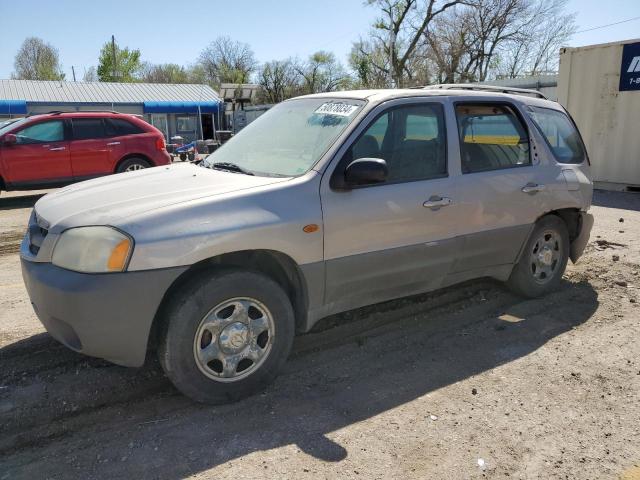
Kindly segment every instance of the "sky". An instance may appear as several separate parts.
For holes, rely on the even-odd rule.
[[[37,36],[54,45],[59,51],[61,62],[68,79],[72,79],[71,65],[75,67],[77,79],[81,80],[85,70],[96,65],[101,46],[114,34],[119,45],[141,50],[143,60],[153,63],[176,63],[186,65],[194,62],[204,47],[219,35],[226,35],[249,44],[260,62],[295,56],[303,58],[318,50],[331,50],[345,64],[353,41],[366,34],[377,13],[374,8],[364,6],[363,0],[246,0],[242,1],[188,0],[181,2],[161,0],[112,0],[105,2],[90,0],[0,0],[0,78],[10,78],[15,54],[26,36]],[[580,31],[640,16],[640,0],[569,0],[568,11],[577,13],[577,24]],[[577,46],[640,38],[640,18],[622,24],[575,34],[568,46]]]

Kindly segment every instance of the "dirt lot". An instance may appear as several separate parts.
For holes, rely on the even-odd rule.
[[[318,332],[299,338],[284,372],[266,393],[226,407],[196,405],[173,390],[152,356],[142,370],[127,369],[78,355],[57,344],[43,330],[32,311],[21,280],[17,249],[35,196],[0,199],[0,480],[19,478],[355,478],[640,478],[640,221],[640,195],[600,193],[594,198],[596,223],[585,257],[569,268],[561,288],[545,298],[526,301],[507,292],[500,284],[485,280],[359,310],[326,320]]]

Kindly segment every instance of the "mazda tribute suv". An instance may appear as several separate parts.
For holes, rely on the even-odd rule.
[[[36,203],[21,249],[23,278],[36,313],[50,334],[71,349],[125,366],[142,366],[149,350],[156,351],[166,374],[179,390],[197,401],[215,403],[233,401],[258,391],[273,379],[288,357],[295,334],[307,332],[321,317],[482,277],[498,279],[523,296],[537,297],[557,288],[569,259],[576,262],[587,242],[594,218],[588,213],[592,196],[589,160],[578,130],[565,108],[535,92],[446,85],[433,88],[336,92],[299,97],[276,105],[201,163],[163,166],[86,181],[46,195]]]

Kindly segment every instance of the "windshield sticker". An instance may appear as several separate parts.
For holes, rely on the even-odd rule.
[[[329,102],[321,105],[314,113],[316,114],[335,115],[335,116],[348,117],[354,113],[358,109],[358,105],[352,105],[344,103]]]

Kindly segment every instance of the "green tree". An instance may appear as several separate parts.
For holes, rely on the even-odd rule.
[[[112,42],[108,42],[103,45],[101,50],[97,72],[99,80],[105,82],[133,82],[137,81],[142,69],[141,55],[140,50],[136,49],[131,50],[127,47],[121,48],[116,44],[112,44]]]
[[[37,37],[27,37],[16,54],[14,63],[15,71],[11,76],[16,79],[35,80],[62,80],[65,76],[61,69],[59,58],[58,50],[48,43]]]
[[[297,63],[294,67],[301,77],[302,83],[302,93],[307,94],[340,90],[347,88],[350,80],[343,67],[339,61],[337,61],[333,53],[325,51],[319,51],[310,55],[307,61],[302,63]]]

